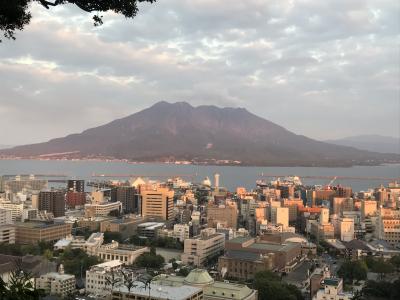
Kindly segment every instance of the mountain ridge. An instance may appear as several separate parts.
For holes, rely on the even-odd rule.
[[[339,139],[333,139],[324,141],[326,142],[344,146],[348,146],[353,147],[358,149],[382,153],[391,153],[400,154],[400,138],[397,138],[388,136],[384,136],[375,134],[369,135],[362,135],[350,136]]]
[[[400,161],[400,156],[361,151],[354,148],[329,144],[311,139],[291,132],[279,125],[258,116],[242,108],[221,108],[211,105],[193,106],[185,102],[170,103],[161,101],[143,110],[97,127],[90,128],[78,133],[40,143],[15,147],[11,149],[0,150],[0,155],[22,157],[64,157],[68,158],[105,157],[138,161],[166,161],[187,160],[193,163],[206,163],[213,164],[223,160],[226,164],[293,166],[347,166],[359,164],[377,164],[396,161]]]

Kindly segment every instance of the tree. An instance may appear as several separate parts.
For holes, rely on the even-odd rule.
[[[144,253],[137,257],[136,261],[135,259],[135,264],[140,267],[147,268],[160,269],[163,265],[165,261],[163,256],[155,254],[149,253]]]
[[[344,281],[348,283],[353,283],[353,280],[363,280],[367,278],[367,274],[368,270],[367,265],[362,261],[354,261],[346,260],[341,266],[338,271],[338,275],[343,278]]]
[[[119,242],[117,243],[122,243],[123,241],[123,239],[121,233],[117,232],[113,232],[107,231],[105,232],[104,233],[104,243],[111,243],[113,240]]]
[[[145,2],[152,3],[156,1],[156,0],[86,0],[54,0],[50,1],[44,0],[0,0],[0,29],[3,33],[4,37],[10,39],[15,39],[15,31],[23,29],[30,21],[32,16],[29,10],[31,3],[35,2],[47,9],[54,7],[70,4],[74,5],[83,11],[89,13],[94,13],[93,19],[95,27],[101,25],[103,22],[101,13],[109,11],[119,14],[132,19],[138,14],[138,2]]]
[[[254,280],[253,284],[255,289],[258,290],[259,295],[259,299],[280,300],[302,300],[303,298],[301,293],[295,286],[283,283],[279,277],[272,272],[268,271],[262,271],[255,274]]]
[[[121,270],[121,272],[123,276],[123,281],[124,287],[125,285],[128,290],[128,293],[130,293],[130,291],[133,287],[137,286],[135,284],[135,278],[133,277],[133,273],[132,273],[125,271]]]
[[[0,276],[0,299],[9,300],[20,299],[33,300],[37,300],[41,299],[44,295],[44,291],[39,289],[35,289],[32,281],[33,279],[31,274],[22,268],[21,261],[15,261],[15,269],[11,273],[8,284],[7,282],[6,284]]]

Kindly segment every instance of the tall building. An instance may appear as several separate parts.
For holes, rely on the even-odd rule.
[[[362,200],[361,203],[361,214],[362,220],[365,220],[366,217],[373,215],[377,212],[377,202],[374,200]]]
[[[34,175],[26,176],[21,176],[19,175],[14,177],[14,179],[8,178],[3,177],[3,187],[4,191],[10,193],[15,193],[13,194],[20,192],[24,190],[35,191],[46,189],[48,184],[47,180],[36,179]]]
[[[39,198],[38,209],[42,211],[46,210],[48,212],[52,212],[55,218],[56,217],[65,216],[65,193],[62,191],[41,191],[39,194]]]
[[[66,204],[68,208],[74,208],[77,206],[81,206],[85,205],[86,201],[86,193],[69,190],[66,194]]]
[[[212,227],[216,228],[218,223],[219,224],[226,228],[230,228],[237,229],[238,210],[236,203],[227,201],[226,205],[218,205],[220,206],[212,205],[207,205],[207,221],[208,227]]]
[[[68,180],[67,183],[67,187],[68,191],[81,192],[85,192],[85,181],[83,180]]]
[[[323,225],[329,223],[329,209],[327,208],[322,208],[321,211],[319,220],[321,225]]]
[[[289,208],[285,207],[272,207],[271,210],[271,222],[274,224],[280,224],[285,228],[289,227]]]
[[[340,237],[341,241],[347,241],[345,242],[352,241],[354,238],[354,219],[350,218],[343,218],[339,221],[340,231]]]
[[[0,225],[12,224],[13,223],[12,216],[12,210],[10,209],[0,208]]]
[[[162,220],[172,220],[174,216],[173,213],[173,203],[174,191],[167,188],[159,187],[154,190],[150,189],[141,191],[142,202],[141,209],[141,213],[143,217],[153,217]]]
[[[111,202],[116,202],[118,201],[122,203],[122,208],[123,212],[128,213],[138,213],[139,204],[139,200],[140,196],[137,192],[137,191],[134,187],[126,186],[119,186],[121,187],[116,187],[111,190]]]

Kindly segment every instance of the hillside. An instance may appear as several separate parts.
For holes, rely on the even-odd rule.
[[[399,155],[382,154],[359,150],[354,148],[330,144],[314,140],[301,135],[297,135],[276,124],[255,115],[242,108],[220,108],[213,106],[202,106],[194,107],[184,102],[171,103],[159,102],[151,107],[126,117],[116,120],[104,125],[86,130],[81,133],[51,140],[43,143],[20,146],[0,151],[1,155],[24,157],[55,157],[59,156],[72,158],[95,157],[109,157],[139,161],[189,160],[196,163],[214,163],[218,160],[239,161],[244,165],[305,166],[317,165],[322,166],[346,166],[358,164],[377,164],[387,162],[400,161]]]

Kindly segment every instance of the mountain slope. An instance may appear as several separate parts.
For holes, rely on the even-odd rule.
[[[212,159],[225,160],[237,160],[248,165],[318,165],[330,166],[362,164],[374,164],[396,160],[399,160],[399,156],[367,152],[348,147],[339,146],[313,140],[303,136],[292,133],[282,127],[255,115],[242,108],[220,108],[213,106],[204,106],[194,107],[184,102],[173,103],[159,102],[151,107],[124,118],[116,120],[102,126],[86,130],[79,134],[74,134],[42,143],[17,147],[1,151],[0,154],[27,157],[37,156],[45,154],[72,152],[64,155],[77,157],[98,156],[104,156],[128,159],[138,161],[163,161],[168,159],[177,160],[185,159],[200,162],[208,161]]]
[[[358,136],[353,136],[335,140],[327,140],[326,142],[330,143],[344,146],[348,146],[363,150],[373,151],[383,153],[395,153],[400,154],[400,139],[398,138],[384,136],[378,135],[360,135]]]

